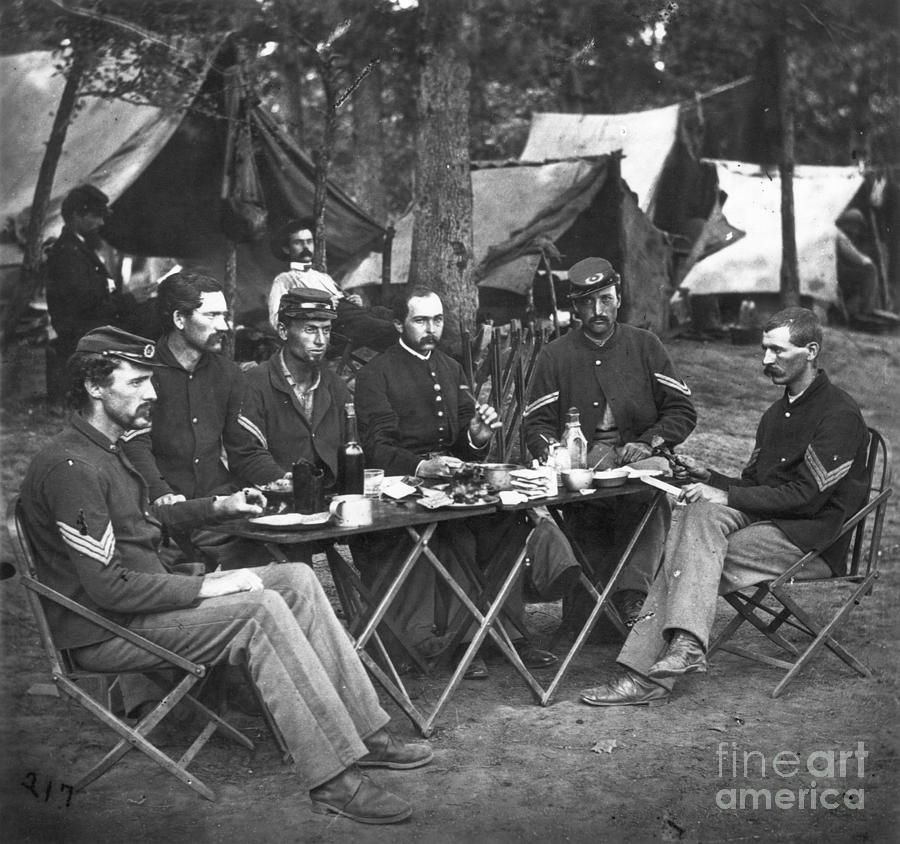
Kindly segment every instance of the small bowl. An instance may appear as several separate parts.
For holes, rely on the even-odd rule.
[[[578,491],[590,488],[592,484],[594,473],[592,469],[586,468],[584,469],[574,469],[564,470],[560,473],[564,487],[570,491]]]
[[[606,488],[624,485],[628,477],[629,473],[626,468],[619,468],[593,472],[593,482],[595,486]]]
[[[498,463],[485,463],[480,465],[479,463],[485,482],[499,491],[512,489],[512,480],[510,474],[511,471],[519,468],[516,464]]]

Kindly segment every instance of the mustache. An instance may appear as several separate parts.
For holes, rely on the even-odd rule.
[[[782,374],[782,370],[774,365],[766,365],[763,369],[765,375],[769,376],[774,375]]]

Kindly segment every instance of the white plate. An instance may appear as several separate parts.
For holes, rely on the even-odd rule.
[[[248,522],[257,526],[282,529],[320,526],[328,522],[330,518],[330,513],[326,511],[312,514],[284,513],[251,518]]]

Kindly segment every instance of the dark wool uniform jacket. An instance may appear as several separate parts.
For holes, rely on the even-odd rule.
[[[271,457],[238,421],[245,388],[245,379],[240,367],[222,354],[204,353],[194,371],[187,371],[179,364],[164,337],[156,346],[157,359],[166,365],[154,368],[153,382],[158,394],[151,428],[126,432],[122,439],[126,454],[149,484],[151,501],[164,494],[177,493],[189,499],[219,493],[230,493],[240,485],[239,479],[256,484],[267,483],[282,476]],[[223,446],[228,462],[227,468],[222,459]]]
[[[69,426],[35,457],[24,479],[21,495],[27,532],[34,544],[40,580],[66,596],[120,624],[127,625],[131,615],[164,611],[194,606],[203,578],[170,573],[158,557],[162,523],[176,533],[215,520],[212,497],[156,508],[150,507],[147,484],[125,456],[119,443],[115,443],[76,414]],[[51,602],[46,602],[47,615],[57,646],[65,648],[79,647],[112,638],[113,634]]]
[[[866,459],[868,439],[867,428],[856,402],[843,390],[832,384],[821,369],[808,389],[793,404],[787,401],[787,392],[765,412],[758,426],[754,450],[739,480],[713,472],[709,484],[728,491],[728,506],[773,522],[794,543],[805,552],[822,547],[833,539],[846,519],[862,505],[868,490]],[[849,536],[821,555],[837,575],[844,574],[844,556],[850,540]]]
[[[337,453],[341,440],[342,422],[344,405],[353,399],[343,381],[330,370],[323,368],[319,385],[314,392],[313,419],[306,418],[297,399],[282,370],[282,353],[277,351],[268,361],[246,372],[247,388],[239,422],[272,457],[282,473],[290,470],[294,462],[301,458],[313,463],[326,471],[325,486],[333,485],[337,472]]]
[[[649,331],[618,323],[612,336],[602,347],[590,341],[580,327],[553,341],[542,350],[536,363],[525,412],[526,442],[532,454],[538,457],[546,452],[547,445],[541,434],[557,441],[564,430],[568,408],[575,407],[579,410],[581,427],[589,443],[608,403],[618,428],[621,442],[676,445],[684,441],[696,426],[696,413],[689,388],[677,374],[661,341]]]
[[[108,285],[109,271],[96,252],[92,249],[68,227],[64,227],[60,236],[48,252],[46,269],[47,277],[47,301],[49,313],[54,329],[64,344],[72,346],[88,330],[106,324],[117,324],[122,304],[121,295],[117,292],[110,293]]]
[[[388,475],[413,474],[419,463],[431,452],[442,452],[467,460],[483,459],[486,448],[476,449],[469,443],[468,426],[475,413],[475,404],[459,363],[435,348],[427,360],[422,360],[398,343],[372,360],[356,377],[355,402],[361,441],[368,467],[383,468]]]

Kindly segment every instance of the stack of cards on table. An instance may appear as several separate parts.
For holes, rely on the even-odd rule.
[[[556,495],[557,489],[555,471],[545,467],[529,468],[511,470],[510,474],[513,490],[524,495],[529,499],[543,498]]]

